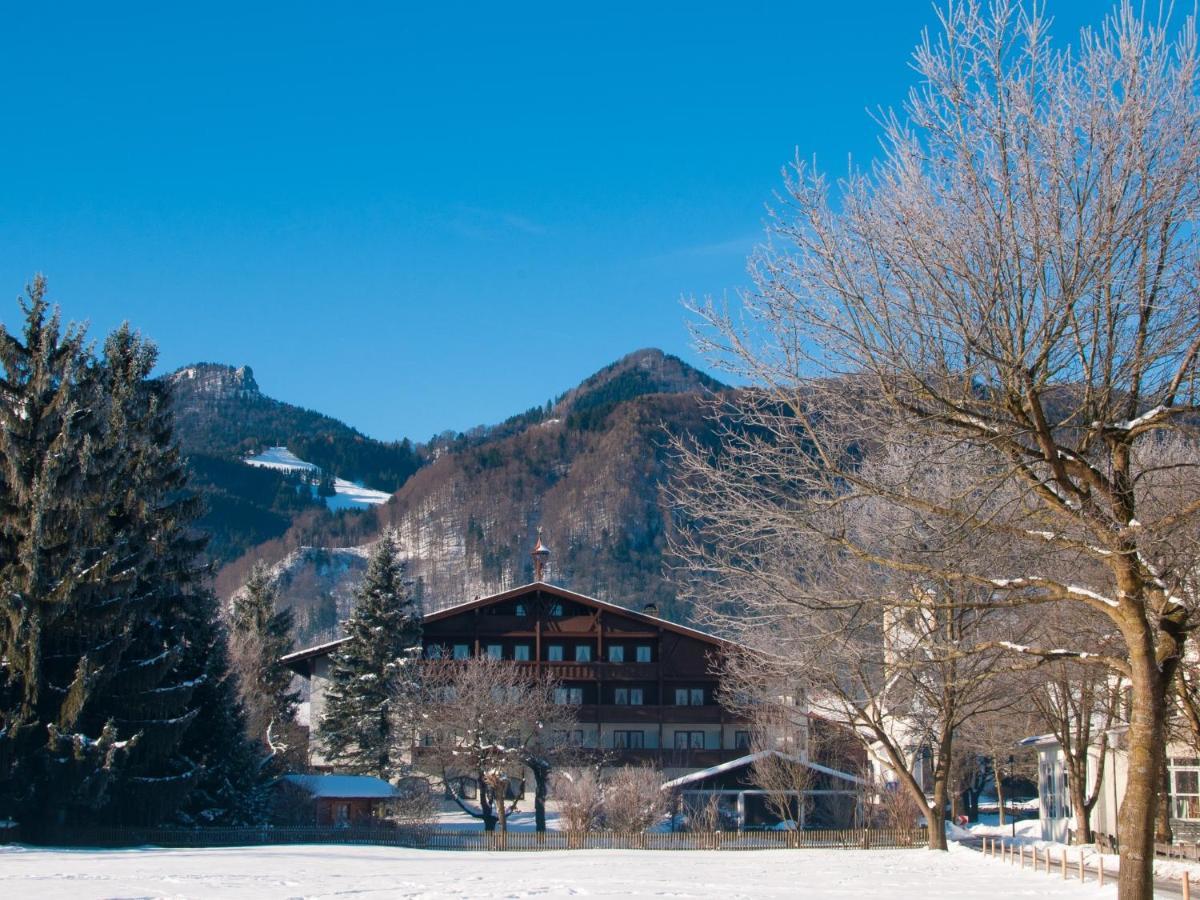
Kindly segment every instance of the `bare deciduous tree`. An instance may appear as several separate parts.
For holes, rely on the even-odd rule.
[[[1028,694],[1040,714],[1043,723],[1061,746],[1071,808],[1075,819],[1075,843],[1092,844],[1091,814],[1099,798],[1103,783],[1103,765],[1089,766],[1089,755],[1094,753],[1098,760],[1104,760],[1107,754],[1110,730],[1117,722],[1120,698],[1120,680],[1103,669],[1064,662],[1050,664],[1047,671],[1040,673],[1040,684],[1032,686]]]
[[[612,771],[603,781],[603,820],[606,828],[613,831],[628,833],[642,832],[658,822],[666,812],[669,798],[662,788],[664,781],[662,773],[654,768],[638,766],[626,766]]]
[[[545,787],[554,759],[570,752],[568,733],[576,721],[572,707],[554,703],[555,682],[549,675],[506,661],[482,657],[465,660],[426,661],[423,678],[424,711],[429,743],[418,752],[442,769],[443,779],[454,800],[468,813],[483,820],[486,830],[506,827],[505,793],[509,777],[531,766],[539,782],[535,797],[540,831],[545,829]],[[478,787],[479,809],[470,806],[457,786],[462,778],[471,778]]]
[[[594,830],[602,819],[602,786],[595,770],[590,768],[560,771],[554,780],[553,789],[553,796],[557,803],[561,819],[569,832],[584,832]]]
[[[936,552],[943,565],[961,564],[976,548],[955,545],[958,530],[935,517],[870,498],[851,498],[843,504],[829,504],[827,492],[809,494],[785,476],[798,470],[793,454],[777,441],[744,435],[731,439],[727,460],[713,463],[707,455],[682,446],[677,499],[694,516],[694,527],[681,532],[675,541],[698,613],[716,628],[733,636],[744,650],[728,659],[727,696],[743,695],[747,705],[778,709],[781,692],[800,710],[814,712],[856,734],[869,754],[911,798],[930,824],[930,846],[945,849],[944,808],[950,799],[954,733],[973,717],[999,709],[1011,701],[993,676],[1007,653],[999,643],[1027,627],[1012,610],[991,608],[991,590],[964,580],[882,566],[849,553],[803,524],[807,518],[878,554],[899,558]],[[889,447],[858,465],[859,476],[902,481],[927,498],[970,494],[976,458],[946,448],[938,456],[942,465],[930,469],[925,456],[907,448]],[[931,771],[917,771],[926,759]]]
[[[749,453],[763,481],[729,487],[723,505],[770,509],[774,528],[816,535],[837,551],[914,577],[976,586],[980,603],[1002,608],[1026,604],[1074,604],[1107,618],[1121,645],[1109,654],[1088,657],[1068,643],[1039,646],[1011,642],[1014,654],[1108,666],[1131,684],[1128,786],[1120,812],[1121,897],[1151,897],[1155,810],[1168,692],[1197,608],[1193,562],[1179,553],[1178,534],[1191,534],[1200,506],[1200,481],[1192,470],[1154,468],[1146,453],[1172,431],[1193,435],[1200,377],[1200,306],[1196,304],[1200,203],[1200,108],[1196,88],[1196,30],[1191,18],[1178,30],[1142,18],[1126,2],[1097,30],[1084,31],[1070,54],[1051,45],[1046,18],[1015,0],[995,0],[985,12],[975,0],[949,3],[942,17],[944,36],[920,44],[913,60],[920,79],[900,115],[882,114],[882,159],[868,171],[853,171],[834,186],[810,166],[797,162],[769,245],[755,259],[756,289],[737,316],[711,303],[703,308],[702,348],[759,389],[734,400],[741,426],[724,461],[709,462],[716,476],[738,467]],[[881,552],[836,527],[839,518],[779,500],[799,493],[824,500],[825,513],[862,497],[934,517],[958,528],[958,542],[984,551],[945,562],[939,552]],[[963,446],[982,458],[975,491],[932,499],[903,482],[862,475],[861,455],[883,441],[925,450],[933,467],[947,446]],[[1154,502],[1164,479],[1182,490],[1170,506]],[[1046,560],[1077,574],[1068,580],[1047,575]]]
[[[777,752],[765,752],[758,756],[751,766],[754,784],[764,791],[763,801],[768,810],[782,823],[790,823],[789,827],[795,829],[802,827],[810,801],[806,793],[815,786],[814,770],[803,764],[796,758]]]

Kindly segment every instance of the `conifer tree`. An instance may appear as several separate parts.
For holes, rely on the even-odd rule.
[[[247,719],[239,696],[237,681],[231,668],[227,648],[228,637],[219,619],[210,613],[215,603],[200,608],[184,665],[186,671],[198,673],[200,678],[193,699],[199,714],[185,733],[180,750],[196,764],[198,773],[175,819],[185,824],[234,826],[259,824],[266,820],[272,774],[266,765],[267,758],[247,735]]]
[[[58,629],[88,587],[103,578],[112,565],[109,556],[91,544],[85,497],[95,493],[100,476],[92,453],[105,423],[97,372],[81,328],[64,327],[45,299],[45,281],[37,278],[21,302],[25,328],[19,336],[0,327],[0,563],[0,791],[0,815],[15,816],[40,806],[39,788],[46,782],[47,744],[52,738],[63,745],[63,775],[97,802],[125,751],[112,728],[103,728],[84,741],[71,738],[101,661],[85,654],[59,660],[60,681],[50,685],[44,659]]]
[[[292,632],[293,618],[291,609],[279,609],[278,589],[265,566],[257,563],[252,570],[244,586],[233,598],[229,611],[232,651],[240,685],[240,693],[247,716],[247,734],[271,755],[294,753],[301,748],[295,722],[295,714],[300,695],[292,686],[295,675],[279,660],[293,650]]]
[[[183,738],[198,715],[196,693],[210,675],[196,648],[208,645],[215,606],[196,559],[204,543],[191,535],[200,504],[186,489],[186,468],[174,441],[167,386],[149,380],[156,349],[124,326],[108,338],[101,358],[84,345],[81,329],[63,329],[45,299],[45,283],[39,278],[29,289],[22,337],[0,331],[0,565],[0,814],[16,815],[32,827],[72,821],[153,822],[172,816],[203,773],[203,763],[185,753]]]
[[[389,780],[406,771],[405,750],[411,746],[419,709],[419,664],[421,648],[421,611],[406,580],[396,533],[389,529],[373,548],[365,575],[355,594],[356,605],[345,627],[347,640],[333,656],[330,679],[320,731],[323,753],[332,762],[350,772],[375,775]]]

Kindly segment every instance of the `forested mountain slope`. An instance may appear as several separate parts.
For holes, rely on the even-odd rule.
[[[311,526],[327,518],[324,499],[301,483],[301,473],[245,465],[244,458],[272,447],[283,447],[332,476],[390,493],[398,489],[421,465],[424,459],[408,441],[389,443],[375,441],[336,419],[262,395],[250,368],[203,363],[182,368],[166,377],[173,390],[177,438],[189,460],[193,483],[205,500],[207,512],[199,524],[210,533],[210,556],[221,562],[231,561],[258,544],[283,536],[301,517]]]
[[[686,620],[664,571],[663,558],[671,514],[660,490],[670,474],[670,437],[685,432],[710,441],[714,434],[705,399],[724,387],[707,375],[658,350],[640,350],[621,359],[544,407],[537,407],[494,426],[440,439],[425,450],[433,460],[416,472],[389,503],[377,508],[378,525],[397,527],[426,609],[436,609],[532,580],[529,554],[539,525],[552,552],[549,580],[572,589],[625,604],[656,603],[665,616]],[[297,527],[282,539],[257,549],[223,571],[218,585],[223,594],[234,590],[256,558],[276,565],[289,602],[296,608],[301,642],[331,637],[334,622],[348,613],[348,582],[360,573],[359,554],[311,549],[312,531]]]

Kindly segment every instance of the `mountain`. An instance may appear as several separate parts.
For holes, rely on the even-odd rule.
[[[726,387],[675,357],[648,348],[623,357],[543,407],[534,408],[496,425],[440,438],[424,450],[429,459],[376,514],[378,527],[396,526],[409,557],[411,573],[428,611],[533,580],[529,555],[539,526],[553,554],[548,579],[562,586],[621,603],[656,603],[663,615],[683,621],[687,618],[664,571],[664,553],[672,516],[661,490],[671,473],[670,437],[687,433],[716,445],[705,399]],[[295,608],[301,643],[334,636],[333,622],[349,612],[349,584],[361,573],[362,548],[315,549],[299,527],[248,554],[221,572],[217,587],[224,595],[236,589],[255,559],[274,564],[289,603]]]
[[[260,390],[250,367],[202,363],[183,367],[165,377],[173,391],[177,437],[192,469],[192,485],[203,495],[208,511],[199,524],[210,534],[209,554],[219,562],[228,562],[263,542],[281,537],[300,521],[311,530],[332,518],[327,509],[362,506],[380,502],[406,482],[425,460],[408,441],[389,443],[374,440],[332,417],[266,397]],[[359,485],[361,502],[337,502]]]

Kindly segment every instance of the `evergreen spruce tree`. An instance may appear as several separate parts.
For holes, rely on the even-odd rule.
[[[395,531],[389,530],[373,548],[365,575],[355,594],[356,605],[345,627],[347,640],[333,656],[325,709],[319,731],[324,754],[329,761],[349,772],[374,775],[390,780],[406,771],[405,752],[411,745],[417,724],[419,668],[421,645],[421,613],[407,582]]]
[[[86,653],[69,651],[57,638],[66,621],[113,569],[115,556],[92,542],[95,516],[89,501],[103,485],[104,465],[95,455],[106,425],[98,368],[85,343],[83,329],[64,327],[46,300],[44,280],[37,278],[21,303],[25,322],[20,336],[0,329],[0,593],[0,816],[29,818],[46,809],[44,790],[49,776],[50,744],[56,744],[61,778],[93,803],[100,802],[129,745],[118,741],[115,729],[102,727],[85,736],[77,730],[82,712],[103,664],[118,650],[115,644]]]
[[[206,646],[216,608],[196,559],[204,543],[191,535],[200,504],[186,489],[186,469],[174,440],[166,386],[148,379],[157,352],[126,327],[110,336],[99,359],[84,344],[81,330],[63,330],[45,300],[41,279],[28,290],[23,340],[0,330],[0,417],[0,609],[0,813],[15,815],[33,828],[67,822],[155,822],[173,815],[203,773],[203,763],[185,753],[183,739],[199,713],[196,693],[206,682],[209,667],[198,657],[198,646]]]
[[[184,664],[187,671],[198,673],[200,678],[193,699],[199,712],[194,722],[184,735],[180,751],[197,765],[198,773],[175,819],[185,824],[233,826],[261,824],[267,817],[269,784],[273,777],[266,766],[267,758],[247,735],[247,719],[240,700],[236,676],[231,668],[227,648],[228,637],[218,618],[212,615],[212,604],[199,605],[193,636]]]
[[[240,692],[247,717],[247,734],[265,752],[297,763],[302,741],[294,719],[300,697],[299,691],[293,689],[294,673],[279,661],[294,648],[292,637],[293,617],[290,609],[280,609],[278,590],[265,566],[258,564],[252,569],[245,585],[234,597],[230,605],[229,618],[234,661],[240,685]]]

